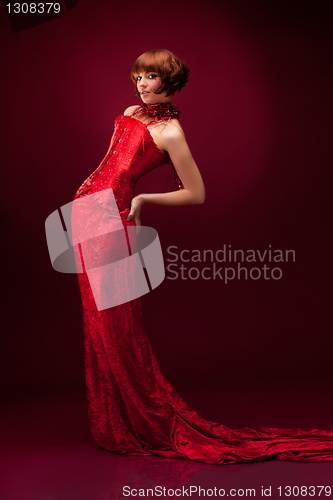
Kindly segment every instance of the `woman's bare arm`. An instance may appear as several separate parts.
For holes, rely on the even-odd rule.
[[[144,203],[150,203],[175,206],[180,205],[200,204],[204,202],[205,198],[205,188],[202,178],[188,146],[182,129],[176,126],[165,127],[161,135],[162,145],[164,150],[168,152],[171,160],[183,184],[184,189],[165,193],[144,193],[137,196],[132,199],[131,210],[127,218],[129,222],[133,216],[136,224],[140,226],[140,211]]]

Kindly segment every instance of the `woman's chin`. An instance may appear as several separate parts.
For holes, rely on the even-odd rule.
[[[140,97],[143,103],[148,104],[157,104],[165,102],[169,102],[170,101],[163,96],[159,96],[153,95],[150,93],[149,93],[147,94],[140,95]]]
[[[153,99],[148,95],[144,95],[142,96],[141,97],[142,101],[146,104],[153,104],[155,103],[154,99]]]

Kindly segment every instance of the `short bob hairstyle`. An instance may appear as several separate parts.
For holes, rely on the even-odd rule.
[[[160,94],[166,91],[166,96],[170,96],[185,87],[189,80],[190,71],[187,65],[168,50],[163,49],[153,50],[143,53],[135,62],[132,69],[131,78],[136,86],[138,73],[147,72],[156,72],[161,79],[161,85],[156,94]],[[135,95],[139,96],[140,95],[136,87]]]

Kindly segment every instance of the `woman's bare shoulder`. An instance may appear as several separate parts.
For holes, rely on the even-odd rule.
[[[140,105],[135,105],[128,107],[124,112],[125,117],[127,115],[128,115],[132,114],[139,106]]]
[[[164,128],[161,133],[165,138],[176,139],[183,138],[185,134],[181,125],[178,120],[179,119],[172,119]]]

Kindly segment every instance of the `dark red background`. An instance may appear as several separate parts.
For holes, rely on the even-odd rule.
[[[182,126],[206,185],[207,197],[205,205],[186,207],[145,206],[142,215],[143,223],[158,229],[163,249],[175,244],[181,249],[220,249],[224,244],[241,249],[295,249],[297,262],[281,265],[284,277],[278,281],[204,281],[165,280],[160,287],[143,298],[147,328],[155,352],[165,374],[177,389],[189,387],[213,388],[220,393],[242,383],[281,380],[302,380],[303,386],[332,379],[331,279],[329,273],[331,262],[331,200],[329,190],[332,168],[332,66],[331,3],[246,1],[111,2],[107,0],[81,0],[75,8],[52,22],[13,34],[1,4],[2,88],[2,212],[3,218],[1,384],[4,391],[84,388],[84,370],[81,304],[76,275],[57,274],[51,267],[46,244],[44,224],[49,213],[72,200],[79,185],[97,166],[108,147],[115,117],[137,102],[129,76],[132,63],[142,52],[154,48],[167,48],[185,60],[191,69],[191,82],[173,101],[183,112]],[[168,186],[166,167],[139,182],[140,190],[162,190]]]

